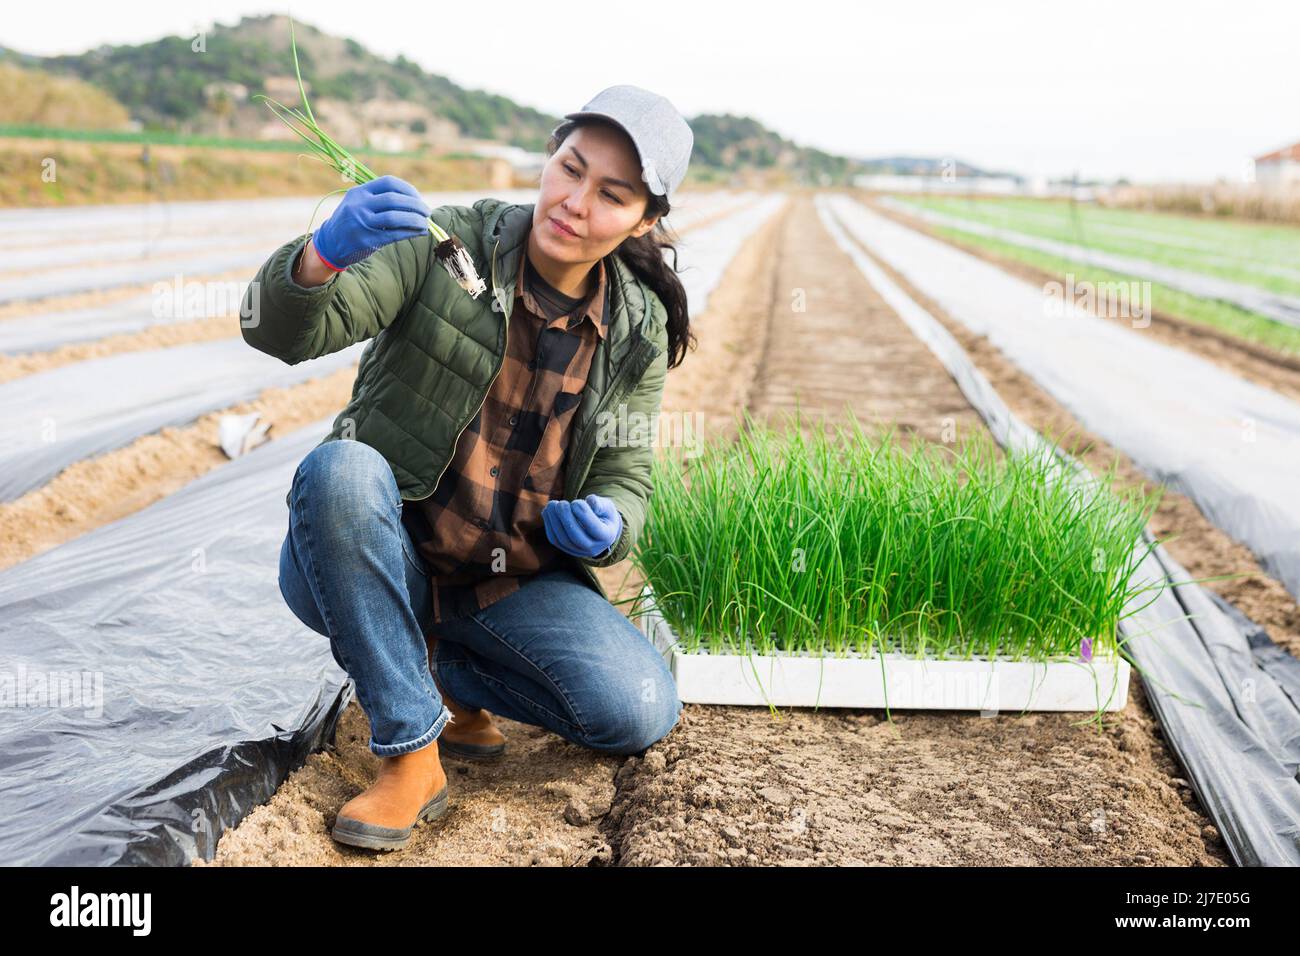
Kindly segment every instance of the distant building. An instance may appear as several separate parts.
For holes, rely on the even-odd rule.
[[[367,134],[367,145],[371,148],[382,152],[399,153],[415,149],[415,141],[408,135],[399,130],[387,129],[372,129]]]
[[[266,94],[273,98],[286,102],[290,105],[296,105],[300,99],[298,80],[296,76],[267,76],[263,81],[263,86]],[[310,82],[304,80],[301,85],[308,93],[312,92]]]
[[[516,146],[481,140],[465,140],[462,145],[465,151],[477,156],[504,160],[517,172],[523,175],[535,174],[541,171],[549,157],[544,152],[530,152]]]
[[[247,100],[249,95],[248,87],[242,84],[228,81],[217,81],[206,84],[203,88],[205,100],[210,103],[224,96],[230,103],[241,103]]]
[[[1255,180],[1259,185],[1270,188],[1279,188],[1300,185],[1300,142],[1254,158]]]

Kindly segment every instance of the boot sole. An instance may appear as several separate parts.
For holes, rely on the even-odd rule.
[[[330,836],[336,841],[351,846],[381,850],[395,850],[403,848],[409,843],[414,828],[422,822],[435,820],[443,816],[448,808],[448,787],[444,786],[442,790],[428,801],[421,809],[414,823],[407,828],[394,828],[368,823],[347,817],[338,817]]]
[[[440,738],[438,739],[439,753],[475,760],[484,760],[499,757],[505,752],[506,747],[505,743],[489,745],[483,744],[456,743]]]

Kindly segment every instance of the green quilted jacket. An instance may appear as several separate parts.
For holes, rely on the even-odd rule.
[[[302,287],[292,279],[291,268],[310,233],[285,243],[261,266],[245,297],[241,333],[248,344],[291,365],[370,339],[360,358],[351,398],[322,442],[348,437],[369,444],[387,457],[404,501],[430,496],[453,457],[456,441],[483,403],[504,359],[507,321],[513,307],[520,255],[525,255],[534,207],[484,197],[470,207],[446,205],[434,209],[433,220],[467,246],[490,292],[473,300],[434,259],[432,234],[389,244],[315,288]],[[592,569],[623,561],[642,531],[652,487],[650,476],[653,449],[648,442],[618,441],[618,429],[599,425],[618,421],[621,412],[646,435],[660,405],[667,366],[666,310],[658,297],[615,253],[605,260],[610,277],[610,324],[595,353],[585,390],[574,420],[566,458],[565,498],[576,499],[593,493],[613,499],[623,518],[623,533],[603,559],[573,559],[593,589],[607,597]]]

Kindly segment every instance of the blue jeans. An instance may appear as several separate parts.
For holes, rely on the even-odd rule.
[[[569,568],[543,573],[483,610],[433,624],[429,570],[401,521],[402,500],[392,470],[381,453],[359,440],[337,439],[316,446],[300,463],[292,484],[288,530],[280,553],[279,585],[287,605],[306,626],[329,638],[334,658],[355,682],[358,699],[371,724],[371,752],[383,756],[413,752],[436,740],[451,716],[433,679],[426,637],[439,639],[432,664],[440,684],[457,704],[546,728],[572,742],[610,753],[638,753],[666,735],[678,720],[681,704],[665,661],[643,634],[616,608]]]

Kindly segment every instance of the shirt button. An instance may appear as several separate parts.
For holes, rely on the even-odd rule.
[[[493,466],[490,470],[490,475],[494,477],[498,475],[499,470],[499,466]]]
[[[512,415],[509,420],[509,425],[513,426],[517,425],[518,419],[518,415]]]

